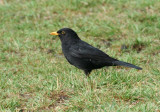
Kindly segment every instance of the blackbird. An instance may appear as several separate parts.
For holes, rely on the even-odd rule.
[[[73,65],[78,68],[83,70],[85,72],[86,76],[90,76],[89,75],[92,70],[101,68],[107,66],[122,66],[134,68],[139,70],[143,69],[139,67],[132,64],[121,61],[118,60],[111,57],[102,51],[97,48],[96,48],[85,42],[80,39],[76,32],[69,28],[63,28],[55,32],[51,32],[50,35],[58,35],[61,41],[62,50],[65,57],[70,64]]]

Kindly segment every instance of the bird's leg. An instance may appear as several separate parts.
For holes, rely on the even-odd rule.
[[[84,70],[86,76],[89,77],[89,75],[92,70],[86,70],[88,69]]]

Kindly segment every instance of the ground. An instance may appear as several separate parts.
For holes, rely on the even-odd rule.
[[[0,112],[13,111],[69,111],[67,112],[75,111],[96,112],[100,111],[117,112],[160,112],[160,6],[160,0],[96,0],[44,0],[0,0],[0,83]],[[50,32],[59,30],[64,27],[68,27],[74,29],[78,34],[81,39],[98,48],[115,58],[134,64],[143,68],[143,70],[139,71],[134,69],[122,67],[111,67],[95,70],[90,74],[90,78],[87,78],[82,71],[69,64],[63,56],[61,48],[61,43],[58,37],[49,35]]]

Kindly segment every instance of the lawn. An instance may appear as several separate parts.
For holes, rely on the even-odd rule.
[[[105,111],[110,112],[160,112],[160,0],[87,0],[5,0],[0,0],[0,83],[0,112],[29,111],[66,111],[70,112],[74,111],[97,112],[101,112]],[[104,68],[92,71],[88,79],[83,72],[68,63],[64,57],[61,48],[61,43],[58,37],[49,35],[50,32],[58,30],[65,27],[69,27],[76,31],[81,39],[98,48],[114,58],[134,64],[143,68],[143,70],[139,71],[135,69],[123,67],[112,67]]]

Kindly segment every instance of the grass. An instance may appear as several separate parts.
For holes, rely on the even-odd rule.
[[[61,0],[57,1],[43,0],[5,0],[1,0],[0,5],[0,88],[0,111],[22,111],[87,111],[128,112],[160,112],[160,25],[160,0],[118,0],[114,1],[110,0],[102,0],[98,1],[92,0],[71,0],[65,1]],[[96,70],[92,72],[90,78],[86,78],[83,72],[72,66],[66,61],[62,53],[59,39],[49,35],[50,32],[55,31],[64,27],[69,27],[75,30],[81,38],[83,40],[102,50],[111,56],[123,61],[126,61],[142,67],[143,71],[138,71],[134,69],[119,67],[112,67]]]

